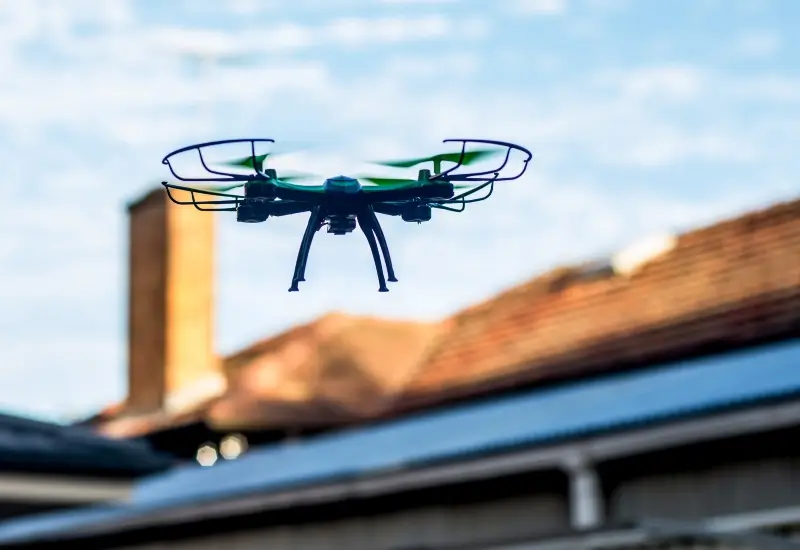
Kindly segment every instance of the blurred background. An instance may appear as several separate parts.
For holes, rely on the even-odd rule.
[[[81,543],[85,548],[470,548],[683,545],[793,546],[791,535],[800,523],[800,186],[795,145],[800,139],[800,4],[790,0],[317,0],[271,1],[0,0],[0,177],[5,207],[0,228],[0,549]],[[160,160],[172,150],[201,141],[244,137],[274,138],[277,168],[329,176],[362,172],[367,161],[450,152],[446,138],[498,139],[520,143],[535,154],[523,179],[497,186],[492,198],[461,213],[438,212],[424,225],[382,220],[400,282],[378,294],[370,252],[362,237],[316,239],[301,292],[286,292],[307,216],[272,219],[263,224],[237,224],[233,214],[205,214],[169,204],[159,183],[170,176]]]

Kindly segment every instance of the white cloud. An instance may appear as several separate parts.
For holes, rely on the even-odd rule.
[[[685,100],[696,98],[701,89],[704,75],[697,67],[681,65],[673,65],[669,66],[653,67],[615,72],[611,78],[613,85],[622,93],[636,99],[652,98]]]
[[[749,78],[743,78],[731,83],[726,95],[738,101],[778,104],[800,103],[800,77],[775,74],[759,74]]]
[[[458,0],[379,0],[379,3],[383,4],[392,5],[412,5],[416,6],[421,5],[435,5],[454,4],[460,1]]]
[[[518,12],[529,15],[563,15],[567,10],[567,0],[513,0],[514,7]]]
[[[173,27],[162,27],[149,33],[154,47],[165,53],[169,51],[214,59],[235,59],[238,55],[251,57],[279,52],[292,52],[310,48],[345,47],[349,48],[380,44],[395,45],[411,41],[440,39],[445,37],[455,28],[472,38],[482,38],[488,33],[487,22],[476,19],[451,19],[440,14],[428,14],[419,16],[349,17],[337,17],[317,26],[306,25],[289,22],[274,23],[265,27],[244,27],[233,33],[220,30]]]
[[[735,46],[735,50],[743,56],[757,58],[769,57],[777,52],[781,44],[780,34],[772,30],[753,30],[742,35],[738,40]]]
[[[445,36],[451,24],[447,19],[440,15],[428,15],[412,18],[391,17],[373,18],[343,17],[330,22],[322,32],[330,40],[335,43],[353,47],[357,47],[377,43],[399,43],[411,40],[436,38]]]

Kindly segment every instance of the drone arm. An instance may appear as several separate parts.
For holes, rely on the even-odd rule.
[[[372,205],[372,210],[376,213],[393,216],[398,216],[402,215],[402,205],[396,204],[380,203],[376,203]]]
[[[463,194],[453,199],[428,203],[433,208],[455,212],[463,212],[468,204],[479,202],[487,199],[492,195],[494,182],[489,182],[469,192]],[[489,192],[479,198],[469,199],[465,199],[465,197],[489,185]],[[444,205],[458,205],[458,207],[456,208]]]
[[[398,189],[376,190],[371,190],[365,194],[367,204],[374,206],[379,203],[412,201],[420,199],[427,200],[446,200],[452,198],[454,194],[454,189],[452,184],[446,181],[440,182],[432,182],[428,184]]]
[[[312,212],[315,207],[307,203],[291,201],[277,201],[275,202],[268,203],[267,208],[270,215],[277,217],[297,214],[307,212]]]
[[[309,210],[315,205],[322,203],[324,199],[324,194],[316,191],[305,190],[279,186],[276,190],[276,197],[281,200],[289,202],[290,201],[296,203],[304,203],[309,206]]]
[[[447,200],[435,201],[439,204],[459,204],[464,205],[470,203],[480,202],[487,199],[492,195],[494,188],[495,178],[480,185],[472,189]],[[467,199],[470,196],[486,188],[487,186],[489,188],[487,193],[480,197]]]

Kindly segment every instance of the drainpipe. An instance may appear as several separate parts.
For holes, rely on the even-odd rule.
[[[570,519],[572,528],[579,530],[591,529],[601,526],[605,521],[604,499],[600,479],[593,464],[584,456],[576,454],[566,459],[563,468],[569,479],[569,497]]]

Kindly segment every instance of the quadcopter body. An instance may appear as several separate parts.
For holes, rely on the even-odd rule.
[[[269,154],[256,155],[256,143],[275,143],[270,139],[241,139],[202,143],[173,151],[162,160],[179,181],[201,184],[192,186],[163,182],[171,201],[181,205],[192,205],[200,211],[236,211],[237,222],[261,224],[270,218],[305,213],[310,214],[300,246],[289,291],[299,291],[298,283],[303,281],[313,236],[323,227],[332,235],[347,235],[360,227],[370,247],[377,272],[380,292],[388,292],[387,282],[397,282],[385,236],[376,214],[400,217],[403,221],[417,224],[431,221],[433,209],[462,212],[467,204],[484,200],[491,195],[496,182],[518,179],[523,174],[532,155],[527,149],[510,143],[486,140],[448,140],[462,143],[461,152],[416,159],[379,163],[390,167],[407,168],[432,161],[434,170],[420,169],[416,179],[336,176],[324,180],[322,185],[312,186],[293,183],[308,176],[278,175],[275,169],[263,167]],[[246,174],[210,168],[203,154],[204,149],[234,143],[249,143],[251,155],[224,164],[252,170]],[[174,156],[195,150],[208,177],[182,177],[174,170],[171,160]],[[456,174],[457,169],[501,152],[504,147],[506,151],[504,163],[493,170]],[[522,169],[510,177],[500,177],[514,150],[524,153]],[[495,150],[466,151],[468,143],[495,146]],[[171,189],[190,193],[189,201],[176,198]],[[454,163],[454,167],[441,171],[442,161]],[[203,186],[205,182],[224,183],[215,187]],[[229,193],[236,188],[244,189],[241,195]],[[476,193],[488,189],[483,196],[473,198]]]

